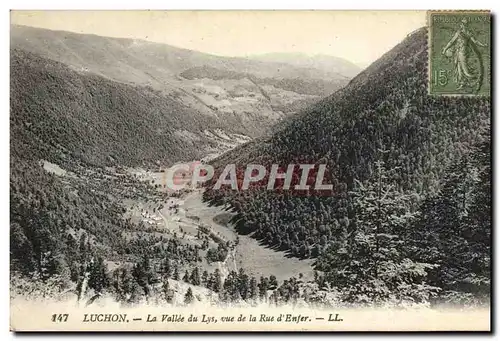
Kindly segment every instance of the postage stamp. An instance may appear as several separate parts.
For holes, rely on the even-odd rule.
[[[429,39],[429,93],[433,95],[479,95],[490,96],[491,58],[491,15],[489,11],[428,11]]]

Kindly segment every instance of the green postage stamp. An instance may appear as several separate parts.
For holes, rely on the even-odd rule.
[[[429,93],[433,95],[475,95],[490,96],[491,87],[491,15],[489,11],[428,11],[429,39]]]

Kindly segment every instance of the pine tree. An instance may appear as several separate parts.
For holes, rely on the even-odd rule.
[[[153,270],[151,267],[150,261],[148,257],[144,256],[141,261],[137,263],[134,267],[132,272],[132,276],[134,277],[136,282],[141,286],[147,297],[150,292],[150,286],[153,282],[154,274]]]
[[[165,299],[167,302],[171,303],[173,297],[171,293],[170,286],[168,278],[165,277],[164,280],[162,287],[163,292]]]
[[[179,273],[179,269],[177,265],[176,265],[174,269],[173,278],[175,280],[179,280],[180,276]]]
[[[224,281],[223,288],[223,300],[225,301],[229,301],[233,302],[238,300],[241,298],[239,284],[239,278],[238,273],[236,273],[233,269],[228,275],[225,279]]]
[[[33,248],[31,243],[22,230],[21,226],[15,222],[11,223],[10,230],[10,248],[12,268],[18,269],[27,274],[34,271],[36,264],[34,258]]]
[[[79,250],[80,258],[80,262],[84,263],[87,258],[88,260],[89,255],[89,251],[87,248],[87,237],[86,233],[82,233],[80,237],[79,244]]]
[[[278,287],[278,283],[275,275],[270,275],[269,280],[269,290],[273,290],[277,288]]]
[[[163,271],[164,275],[168,278],[172,275],[172,270],[171,263],[170,259],[165,259],[163,263]]]
[[[243,268],[239,268],[238,279],[238,285],[239,293],[242,299],[246,300],[249,295],[249,276],[245,273]]]
[[[269,287],[269,282],[267,278],[262,276],[260,278],[259,286],[258,284],[259,290],[259,297],[262,299],[267,299],[267,291]]]
[[[491,189],[490,144],[486,142],[478,147],[469,155],[449,167],[442,190],[436,195],[425,200],[421,207],[421,214],[409,231],[411,242],[410,253],[412,257],[422,262],[431,262],[440,263],[439,267],[431,271],[429,277],[429,283],[443,289],[440,293],[440,299],[447,303],[460,304],[472,304],[488,302],[490,294],[490,249],[491,227]]]
[[[257,299],[258,293],[258,286],[256,278],[252,276],[249,287],[249,298],[253,300]]]
[[[112,279],[112,285],[117,296],[119,301],[131,303],[139,301],[144,294],[144,290],[136,281],[134,277],[131,273],[128,268],[118,268],[113,272]]]
[[[107,274],[107,270],[102,257],[96,257],[93,261],[89,267],[89,273],[88,286],[93,289],[97,293],[102,293],[109,285],[109,279]]]
[[[182,280],[183,281],[187,283],[190,283],[190,276],[188,271],[186,268],[185,273],[183,277]]]
[[[212,287],[213,290],[219,294],[222,289],[222,284],[223,286],[222,279],[220,272],[218,268],[216,268],[214,272],[214,281]]]
[[[187,305],[191,304],[194,300],[194,296],[191,287],[189,287],[184,297],[184,303]]]
[[[162,287],[163,291],[166,297],[166,295],[167,295],[170,288],[169,282],[167,278],[164,278],[163,284]]]
[[[208,287],[208,283],[209,277],[207,270],[204,270],[204,271],[201,277],[201,281],[202,285]]]
[[[345,301],[361,304],[379,304],[384,302],[401,303],[408,301],[413,302],[426,302],[435,292],[435,288],[425,284],[425,280],[428,270],[434,268],[431,264],[415,262],[406,256],[407,241],[405,237],[405,230],[413,218],[414,196],[404,192],[398,191],[391,181],[391,174],[386,170],[383,161],[377,161],[373,178],[363,182],[356,181],[356,186],[350,193],[354,218],[350,224],[347,239],[338,243],[327,251],[323,263],[330,263],[331,268],[325,273],[325,280],[341,289]]]
[[[199,268],[197,267],[195,267],[192,272],[190,278],[191,285],[192,284],[197,286],[201,285],[201,280],[199,272]]]

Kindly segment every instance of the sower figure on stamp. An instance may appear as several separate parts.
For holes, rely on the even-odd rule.
[[[483,75],[483,70],[481,57],[477,48],[477,46],[486,47],[487,45],[477,40],[474,36],[472,31],[467,28],[467,19],[462,19],[459,28],[443,49],[442,54],[449,57],[454,57],[454,65],[455,81],[458,85],[457,90],[462,88],[467,85],[480,87]],[[479,60],[479,69],[475,75],[470,65],[469,59],[470,51],[471,50],[475,52]],[[450,48],[455,45],[454,55]]]

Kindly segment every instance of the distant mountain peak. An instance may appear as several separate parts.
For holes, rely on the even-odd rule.
[[[322,54],[308,54],[301,52],[275,52],[273,53],[269,53],[249,56],[250,59],[262,61],[283,63],[299,67],[320,69],[325,72],[332,72],[337,73],[347,78],[351,78],[356,75],[361,71],[360,67],[349,61],[340,57]]]

